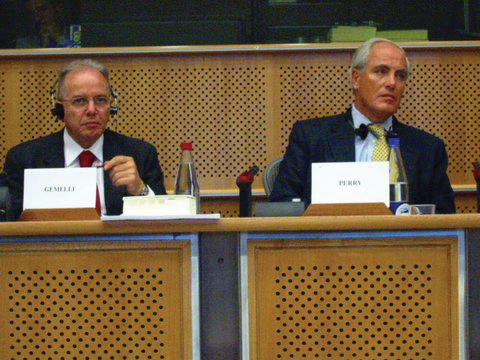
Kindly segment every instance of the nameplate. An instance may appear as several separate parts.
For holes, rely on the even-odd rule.
[[[40,169],[26,169],[24,179],[24,198],[23,209],[29,209],[82,208],[95,208],[96,194],[97,168],[93,167],[88,168],[62,168]]]
[[[389,204],[389,163],[385,161],[383,162],[347,162],[325,163],[312,163],[312,204],[358,203],[384,203],[388,208]]]

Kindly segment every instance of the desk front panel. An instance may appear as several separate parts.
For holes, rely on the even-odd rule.
[[[83,241],[59,241],[51,238],[44,242],[0,242],[0,348],[5,359],[101,358],[116,359],[191,359],[191,350],[190,245],[190,241],[103,241],[99,239],[91,241],[85,236]]]
[[[249,238],[246,250],[248,257],[248,309],[250,359],[291,359],[312,358],[405,359],[410,358],[447,360],[458,359],[458,325],[457,236],[394,236],[383,238],[366,234],[359,238],[353,233],[342,236],[322,234],[306,236],[299,233],[289,237],[261,235],[261,240]]]

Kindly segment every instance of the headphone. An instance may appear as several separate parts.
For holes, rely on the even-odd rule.
[[[50,97],[51,109],[50,111],[52,115],[58,119],[63,120],[65,115],[64,108],[63,104],[57,101],[58,100],[57,91],[58,80],[56,80],[54,84],[50,88]],[[118,101],[118,96],[114,89],[109,85],[110,96],[114,99],[110,107],[110,115],[115,116],[119,110]]]

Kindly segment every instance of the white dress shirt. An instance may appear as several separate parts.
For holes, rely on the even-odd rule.
[[[102,133],[101,137],[89,148],[85,149],[75,142],[65,129],[64,132],[64,148],[65,168],[73,168],[80,167],[79,157],[80,153],[87,150],[91,152],[95,155],[95,159],[92,165],[93,166],[103,165],[103,147],[104,137]],[[104,171],[102,166],[97,169],[97,185],[99,193],[101,209],[102,214],[106,213],[104,189]]]

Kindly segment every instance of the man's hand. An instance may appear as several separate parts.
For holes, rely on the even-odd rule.
[[[127,194],[134,195],[138,195],[142,191],[144,187],[144,183],[139,176],[137,168],[134,159],[131,157],[119,155],[106,162],[105,160],[104,166],[104,170],[108,172],[110,178],[114,186],[126,186]]]

